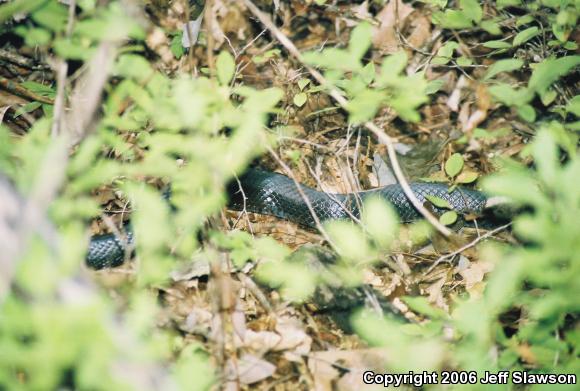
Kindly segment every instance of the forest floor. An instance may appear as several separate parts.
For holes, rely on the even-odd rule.
[[[477,248],[482,239],[508,243],[516,242],[507,226],[493,231],[464,227],[449,238],[434,233],[429,241],[412,242],[412,231],[404,227],[390,254],[382,262],[364,271],[365,290],[354,290],[350,298],[336,297],[336,291],[317,292],[316,298],[297,304],[284,300],[279,291],[266,287],[253,279],[251,267],[218,276],[218,288],[208,283],[209,265],[196,263],[172,274],[172,284],[158,289],[165,312],[157,323],[182,335],[186,342],[200,343],[215,361],[224,363],[225,387],[268,390],[297,389],[338,390],[359,389],[361,372],[369,368],[380,369],[391,360],[397,360],[396,353],[370,347],[346,326],[349,310],[344,301],[359,300],[358,306],[375,302],[385,303],[383,309],[414,323],[421,323],[424,318],[401,300],[402,296],[422,296],[439,309],[447,312],[459,296],[480,296],[486,285],[485,276],[494,269],[494,262]],[[554,53],[540,35],[514,51],[491,55],[494,50],[482,44],[491,38],[485,30],[448,30],[432,23],[433,7],[421,2],[365,2],[332,1],[320,6],[311,1],[291,1],[255,2],[300,52],[347,47],[352,28],[365,21],[372,25],[372,47],[365,53],[365,62],[379,65],[384,57],[403,50],[408,58],[407,73],[422,72],[434,88],[429,101],[420,108],[421,119],[416,122],[403,122],[390,107],[382,108],[373,120],[393,141],[404,175],[410,181],[425,179],[454,181],[446,173],[445,164],[456,152],[462,156],[466,184],[495,171],[495,157],[518,157],[536,130],[513,109],[494,101],[484,81],[496,61],[508,58],[539,62]],[[321,90],[306,66],[257,17],[246,1],[212,0],[203,12],[204,20],[197,44],[187,53],[178,44],[151,34],[146,40],[152,65],[169,75],[214,72],[212,62],[219,51],[228,51],[235,58],[236,71],[233,83],[261,89],[275,86],[285,92],[279,110],[271,118],[269,130],[279,141],[274,149],[252,164],[286,174],[281,159],[301,183],[332,193],[350,193],[387,185],[396,182],[386,146],[361,125],[350,125],[348,115],[333,98]],[[36,62],[34,53],[8,44],[0,48],[0,121],[20,135],[43,113],[33,102],[53,99],[5,87],[10,80],[50,83],[54,78],[48,64]],[[274,217],[226,211],[214,223],[223,230],[240,229],[259,237],[268,236],[293,249],[305,262],[312,258],[329,257],[322,234]],[[187,11],[181,3],[150,2],[147,11],[152,22],[166,31],[179,31]],[[130,264],[120,268],[95,272],[97,279],[115,298],[132,278],[134,265]],[[123,209],[125,201],[119,199],[112,188],[104,186],[98,194],[105,212]],[[530,72],[503,72],[498,78],[506,83],[523,85],[529,81]],[[517,35],[517,15],[504,18],[502,40]],[[555,105],[566,101],[575,89],[573,84],[560,83]],[[215,316],[216,294],[229,303],[219,317]],[[107,231],[108,223],[98,219],[91,227],[95,234]],[[486,15],[504,14],[486,3],[483,8]],[[112,221],[118,224],[126,216],[111,213]],[[507,326],[518,321],[517,315],[505,320]],[[551,115],[540,110],[538,117]]]

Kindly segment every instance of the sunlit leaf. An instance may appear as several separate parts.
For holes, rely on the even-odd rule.
[[[456,222],[458,217],[457,213],[454,211],[447,211],[440,216],[439,220],[442,224],[446,225],[450,225]]]
[[[426,195],[425,198],[430,201],[433,205],[439,208],[452,209],[452,207],[447,200],[444,199],[436,196],[430,195]]]
[[[216,60],[216,67],[217,75],[218,79],[222,85],[228,85],[234,76],[235,68],[235,63],[234,59],[230,53],[226,51],[221,51]]]
[[[515,47],[519,46],[528,41],[540,33],[539,28],[535,26],[534,26],[520,32],[516,35],[513,41],[513,46]]]
[[[445,163],[445,171],[450,177],[454,177],[460,173],[463,168],[464,162],[463,157],[458,153],[454,153],[454,154],[450,156],[448,160]]]
[[[297,107],[301,107],[306,103],[307,99],[307,94],[302,92],[295,95],[294,94],[293,102]]]
[[[540,94],[545,93],[549,86],[561,77],[565,75],[580,64],[580,55],[574,55],[572,56],[568,56],[556,59],[548,59],[537,65],[534,69],[528,84],[528,87]]]
[[[519,59],[508,59],[504,60],[500,60],[495,62],[488,70],[484,78],[484,80],[490,79],[500,73],[505,72],[509,72],[520,69],[523,65],[523,61]]]
[[[470,171],[463,171],[457,176],[456,181],[458,183],[466,184],[474,182],[478,177],[480,175],[476,172]]]
[[[362,217],[362,222],[366,230],[370,234],[374,241],[382,247],[386,249],[394,238],[397,231],[398,223],[398,217],[389,204],[385,203],[385,201],[378,198],[371,198],[365,201]]]

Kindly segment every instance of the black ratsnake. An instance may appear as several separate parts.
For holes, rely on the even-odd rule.
[[[229,209],[271,215],[305,226],[315,228],[316,223],[302,195],[297,189],[295,182],[289,177],[279,174],[250,168],[240,179],[241,188],[235,180],[228,187]],[[359,218],[360,213],[359,206],[369,196],[378,196],[390,203],[398,214],[402,222],[410,222],[421,218],[404,193],[400,185],[396,184],[371,190],[347,194],[328,194],[300,184],[302,190],[320,221],[339,219]],[[481,214],[486,206],[487,198],[482,192],[458,187],[450,193],[446,184],[417,182],[409,184],[414,194],[422,202],[426,202],[426,196],[434,196],[446,200],[458,214]],[[113,234],[95,236],[91,238],[86,259],[87,266],[96,269],[119,266],[127,256],[125,249],[131,247],[134,239],[130,226],[127,226],[125,238],[122,239]],[[443,211],[433,207],[436,212]]]

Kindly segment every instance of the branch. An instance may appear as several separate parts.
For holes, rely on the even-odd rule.
[[[509,227],[513,223],[511,222],[496,228],[490,231],[483,235],[479,236],[471,242],[448,254],[442,256],[435,261],[428,269],[424,274],[425,275],[429,274],[434,268],[442,262],[447,259],[453,258],[453,257],[474,246],[481,241],[492,236],[497,233]]]
[[[330,246],[336,250],[336,246],[328,235],[323,226],[310,201],[304,192],[301,186],[293,172],[274,151],[268,146],[267,149],[271,155],[283,169],[288,177],[290,177],[294,181],[297,190],[301,197],[304,201],[315,223],[316,227]]]
[[[57,91],[54,103],[54,108],[53,121],[51,130],[51,134],[54,138],[59,135],[63,125],[64,112],[65,106],[65,92],[68,70],[68,62],[64,59],[58,59],[56,66],[56,71]],[[76,0],[71,0],[69,4],[68,20],[66,30],[66,35],[67,39],[70,38],[74,24]]]
[[[426,209],[413,192],[400,167],[394,146],[394,140],[389,136],[372,121],[368,121],[364,125],[369,131],[373,133],[380,142],[386,145],[388,154],[394,173],[406,196],[419,213],[436,228],[439,232],[445,236],[449,236],[451,232],[448,228],[441,224],[437,218]],[[288,37],[287,37],[276,27],[268,16],[260,10],[249,0],[243,0],[243,2],[248,8],[287,50],[294,57],[304,66],[318,83],[329,88],[329,95],[346,111],[348,102],[346,98],[335,88],[331,86],[321,73],[306,63],[303,58],[300,52]]]
[[[18,83],[0,76],[0,87],[18,96],[43,103],[48,104],[53,104],[54,100],[48,97],[43,96],[35,93],[27,89]]]

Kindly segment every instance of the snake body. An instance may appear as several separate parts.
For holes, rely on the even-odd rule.
[[[308,227],[317,227],[308,203],[321,222],[329,220],[359,218],[361,204],[370,197],[379,197],[390,203],[394,208],[402,222],[412,222],[422,217],[411,204],[400,185],[396,184],[362,192],[345,194],[329,194],[304,185],[300,185],[301,192],[292,178],[279,174],[250,168],[238,181],[233,181],[228,187],[229,209],[275,216]],[[487,197],[481,192],[459,187],[450,192],[448,186],[438,183],[415,182],[409,185],[420,203],[427,201],[427,196],[434,196],[447,201],[453,210],[460,214],[481,214],[486,205]],[[134,238],[131,228],[127,226],[125,238],[121,238],[113,234],[99,235],[91,238],[86,259],[87,266],[96,269],[121,265],[127,256],[127,248],[132,248]],[[445,211],[434,207],[435,212]]]

